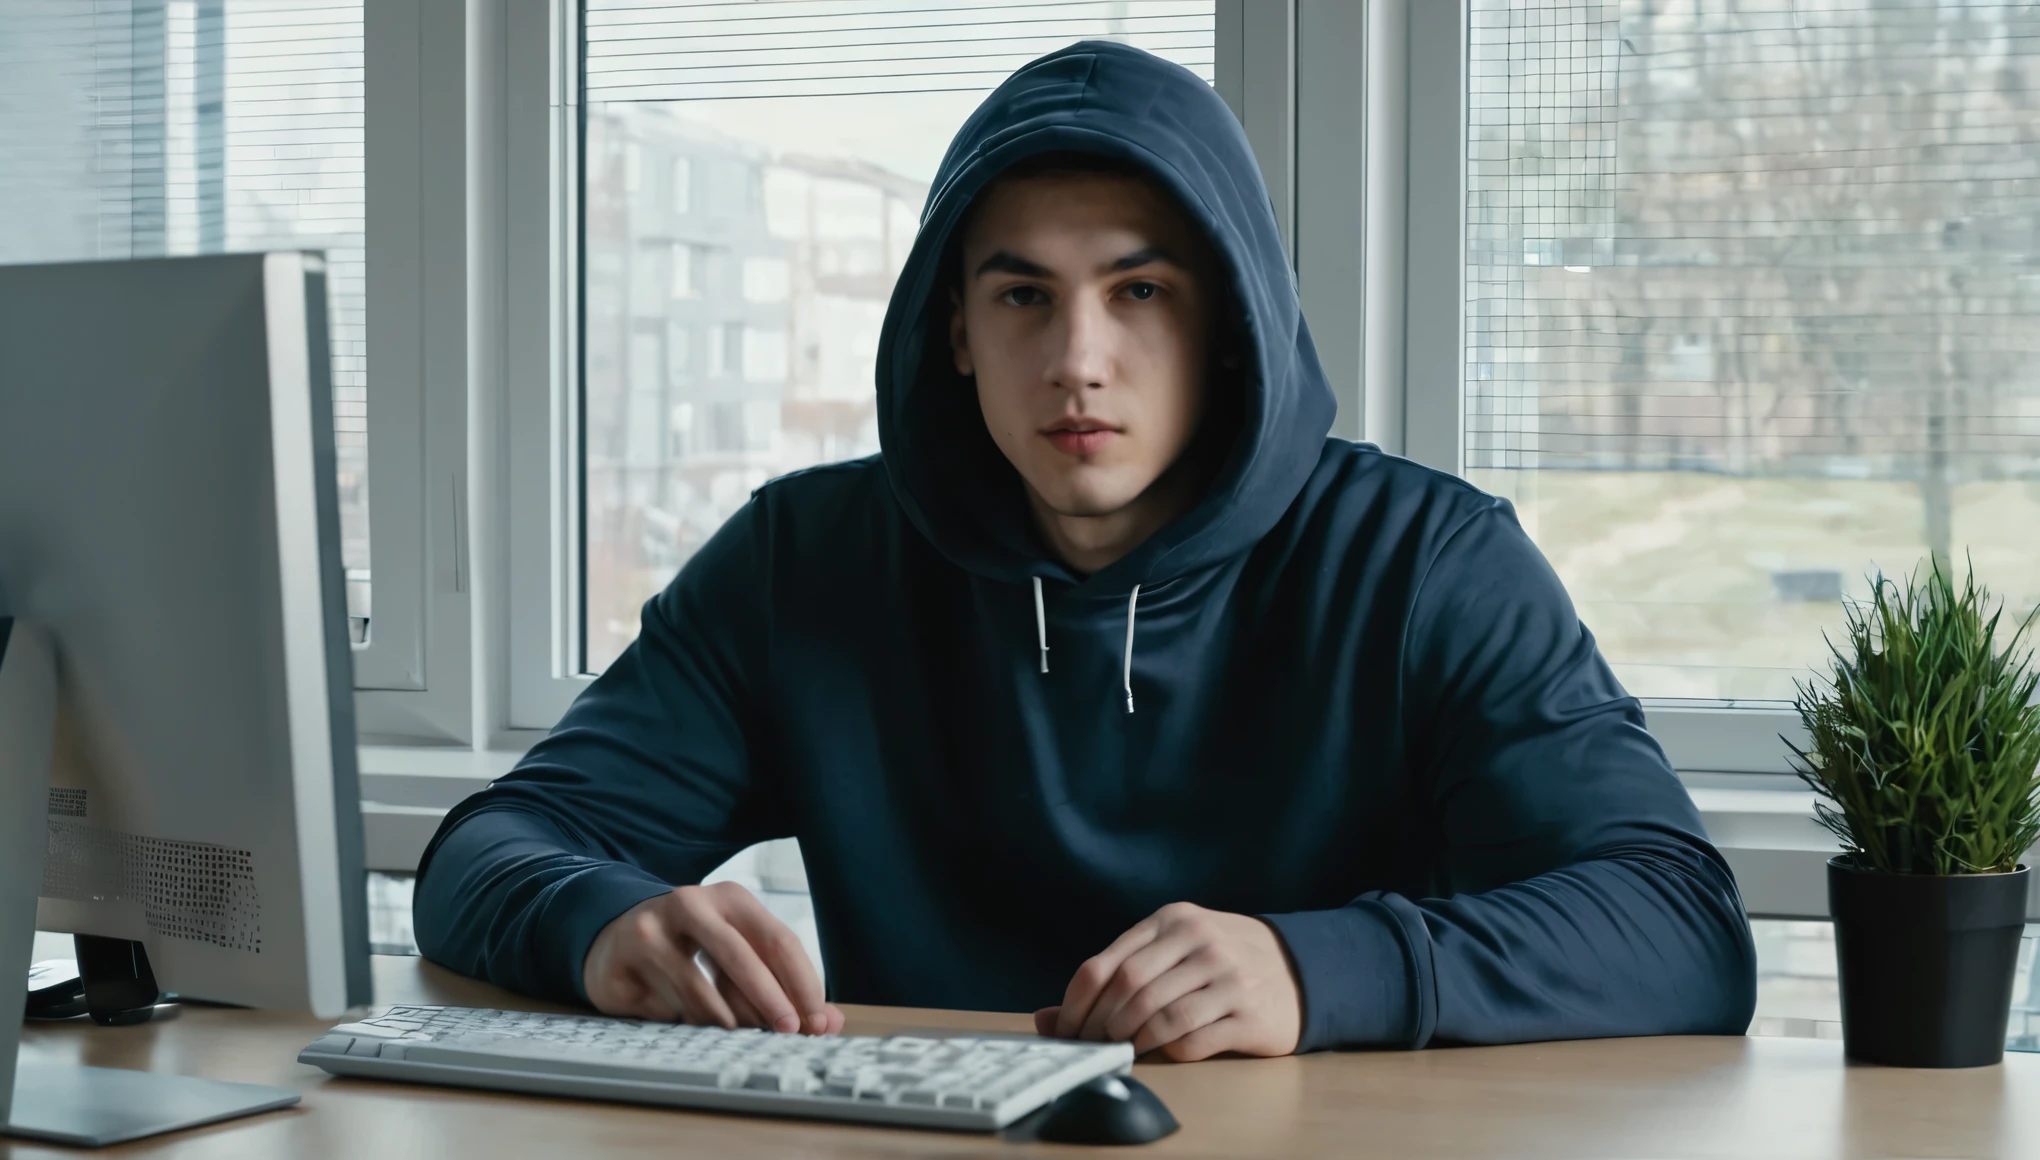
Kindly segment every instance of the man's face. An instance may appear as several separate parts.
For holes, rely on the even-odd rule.
[[[957,371],[974,378],[987,429],[1039,502],[1061,517],[1091,517],[1115,514],[1141,498],[1189,447],[1206,410],[1207,337],[1220,281],[1208,239],[1165,193],[1141,179],[1104,174],[1053,174],[996,183],[980,196],[961,242],[962,284],[954,305],[950,336]]]

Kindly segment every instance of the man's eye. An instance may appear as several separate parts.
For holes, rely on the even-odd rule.
[[[1030,286],[1016,286],[1006,291],[1004,297],[1012,304],[1018,306],[1027,306],[1040,304],[1041,298],[1029,298],[1024,296],[1033,295],[1038,297],[1042,293],[1039,288]]]
[[[1136,300],[1145,301],[1151,299],[1159,289],[1154,283],[1138,282],[1129,285],[1128,291]]]

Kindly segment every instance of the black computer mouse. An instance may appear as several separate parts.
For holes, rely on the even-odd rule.
[[[1098,1145],[1145,1144],[1176,1132],[1180,1125],[1159,1098],[1132,1076],[1112,1075],[1094,1079],[1067,1092],[1051,1103],[1037,1130],[1037,1139],[1057,1142]]]

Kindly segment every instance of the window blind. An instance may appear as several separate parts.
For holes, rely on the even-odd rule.
[[[0,262],[60,261],[313,248],[327,253],[343,534],[352,612],[368,613],[362,4],[316,0],[13,0],[0,24]]]
[[[1647,468],[1908,478],[1942,470],[1970,478],[2033,474],[2040,454],[2040,132],[2040,9],[2028,4],[1871,0],[1645,3],[1640,0],[1474,0],[1471,19],[1467,223],[1467,463],[1477,467]]]
[[[1028,61],[1080,39],[1107,39],[1132,44],[1185,65],[1209,83],[1212,78],[1212,7],[1209,0],[1087,0],[1039,3],[915,3],[891,0],[860,4],[843,0],[776,0],[772,2],[644,3],[640,0],[590,0],[585,16],[587,98],[593,102],[989,90]]]

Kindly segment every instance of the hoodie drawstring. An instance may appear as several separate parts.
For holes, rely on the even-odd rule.
[[[1124,665],[1124,687],[1126,698],[1126,709],[1129,714],[1134,713],[1134,703],[1131,682],[1131,669],[1133,658],[1133,647],[1136,609],[1140,587],[1137,583],[1133,588],[1129,600],[1127,619],[1127,628]]]
[[[1040,654],[1040,671],[1045,674],[1049,672],[1048,655],[1042,582],[1038,575],[1033,577],[1033,588],[1034,606],[1036,615]]]
[[[1136,584],[1129,597],[1123,675],[1126,710],[1129,714],[1135,712],[1131,678],[1135,623],[1140,585]],[[1032,585],[1040,656],[1041,674],[1049,673],[1044,599],[1041,577],[1032,576]]]

